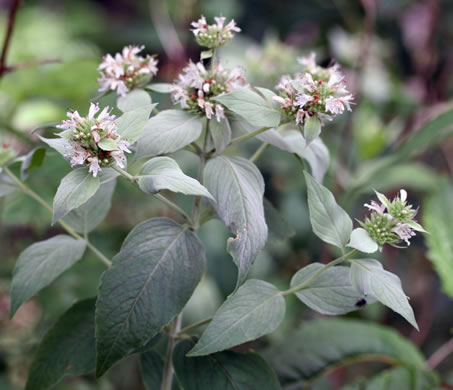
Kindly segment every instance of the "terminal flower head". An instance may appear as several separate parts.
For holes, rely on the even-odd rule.
[[[191,30],[194,34],[199,45],[210,49],[214,49],[222,46],[230,42],[234,36],[233,32],[240,32],[241,30],[236,24],[233,19],[227,24],[225,25],[226,18],[222,16],[214,18],[216,23],[214,24],[208,25],[205,17],[201,16],[199,20],[191,23],[193,28]]]
[[[410,244],[410,238],[416,235],[415,231],[426,232],[421,225],[414,220],[418,210],[413,209],[412,205],[407,204],[407,193],[403,188],[396,197],[391,201],[383,194],[376,192],[378,198],[380,203],[372,200],[370,204],[363,205],[368,208],[371,212],[364,222],[360,222],[361,226],[367,231],[371,238],[377,242],[380,247],[386,244],[396,246],[403,241],[409,246]]]
[[[117,53],[113,56],[109,54],[103,57],[102,61],[98,68],[101,76],[98,80],[100,84],[99,92],[104,92],[109,90],[116,91],[117,94],[123,96],[130,90],[138,87],[142,87],[149,83],[158,70],[157,65],[158,61],[152,56],[148,55],[145,57],[138,55],[144,48],[144,46],[137,46],[131,45],[123,48],[122,53]]]
[[[341,72],[339,66],[335,65],[325,68],[318,66],[315,61],[315,55],[313,52],[310,56],[298,58],[298,62],[303,66],[303,71],[297,74],[293,77],[287,76],[283,76],[276,88],[280,92],[280,96],[275,96],[273,99],[278,102],[285,113],[298,124],[303,124],[309,117],[316,116],[321,120],[331,120],[337,115],[341,114],[346,110],[351,111],[351,104],[354,97],[348,91],[344,82],[344,76]]]
[[[221,104],[212,99],[222,94],[228,93],[244,86],[245,80],[242,68],[237,67],[231,70],[226,70],[219,64],[214,65],[211,69],[207,70],[204,66],[202,62],[194,63],[189,61],[189,64],[184,68],[172,87],[171,94],[174,104],[180,104],[182,109],[205,116],[209,119],[214,117],[220,122],[225,116],[225,109]]]
[[[89,171],[96,177],[101,168],[110,166],[114,164],[124,169],[126,160],[125,153],[131,153],[128,147],[131,145],[118,134],[115,122],[115,116],[110,114],[110,108],[107,106],[97,115],[99,108],[98,104],[91,103],[88,115],[84,118],[76,111],[67,112],[68,120],[64,120],[57,127],[66,131],[59,134],[63,139],[67,140],[65,157],[69,159],[72,167],[79,165],[84,165],[89,167]]]

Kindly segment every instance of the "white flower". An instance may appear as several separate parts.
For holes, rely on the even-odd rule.
[[[213,110],[213,104],[209,102],[205,102],[204,105],[205,112],[208,119],[211,119],[214,113]]]
[[[339,99],[332,97],[330,97],[326,99],[325,104],[326,111],[330,112],[333,114],[340,114],[344,112],[344,107],[345,109],[343,102]]]
[[[396,233],[400,238],[400,239],[405,241],[409,246],[410,244],[409,239],[414,236],[416,235],[412,228],[407,224],[405,223],[398,222],[396,226],[392,229],[392,232]]]
[[[236,24],[234,20],[231,20],[226,26],[225,23],[226,18],[222,16],[214,18],[216,23],[214,24],[208,25],[205,17],[201,16],[199,20],[191,23],[192,28],[191,30],[195,36],[196,40],[199,45],[213,49],[220,47],[231,41],[234,36],[232,32],[241,32],[240,28]]]
[[[206,18],[202,15],[198,21],[196,22],[192,22],[191,25],[195,28],[191,30],[194,34],[196,37],[200,32],[204,31],[207,31],[208,26],[207,23]]]
[[[99,166],[99,161],[97,157],[90,157],[86,160],[89,162],[89,172],[91,172],[92,173],[95,178],[100,170],[101,172],[100,164]]]
[[[312,52],[307,56],[297,58],[297,60],[300,64],[304,66],[304,70],[311,72],[315,71],[317,67],[316,60],[315,61],[316,55],[314,52]]]
[[[303,107],[309,102],[313,100],[313,97],[309,95],[305,94],[297,94],[296,97],[294,104],[296,106]]]
[[[216,114],[216,118],[219,123],[224,117],[225,119],[224,111],[224,107],[220,104],[216,104],[215,108]]]
[[[385,205],[377,203],[378,202],[372,201],[371,200],[371,205],[365,203],[364,206],[371,210],[373,210],[377,212],[378,214],[383,215],[385,211],[386,208]]]

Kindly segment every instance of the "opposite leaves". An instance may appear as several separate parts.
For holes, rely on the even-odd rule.
[[[133,229],[124,242],[120,252],[114,257],[112,267],[102,275],[99,295],[96,307],[96,326],[97,354],[96,373],[98,378],[115,363],[135,349],[143,345],[155,335],[177,314],[181,311],[191,296],[201,278],[205,262],[204,249],[194,233],[165,218],[155,218],[142,223]]]
[[[235,294],[229,297],[219,309],[196,345],[187,356],[201,356],[224,350],[232,347],[258,338],[264,335],[272,332],[279,326],[285,315],[285,301],[280,291],[273,285],[263,281],[257,280],[247,280],[238,290]]]
[[[308,173],[304,172],[305,177],[308,190],[308,203],[310,214],[310,220],[315,234],[324,241],[343,249],[349,241],[352,230],[352,221],[348,214],[337,204],[333,195],[328,189],[320,184]]]
[[[206,167],[204,177],[204,184],[217,201],[213,205],[217,213],[230,230],[235,234],[235,238],[229,238],[227,248],[238,268],[238,277],[237,286],[244,281],[249,270],[266,241],[268,232],[264,216],[263,200],[264,188],[264,182],[261,174],[254,164],[243,158],[219,156],[209,161]]]
[[[11,291],[11,305],[10,316],[12,317],[20,306],[43,288],[47,286],[62,273],[80,259],[84,252],[86,244],[85,240],[78,240],[66,235],[58,235],[47,240],[33,244],[21,253],[15,267],[13,275]]]

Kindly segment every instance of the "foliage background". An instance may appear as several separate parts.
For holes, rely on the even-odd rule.
[[[425,239],[419,235],[408,250],[384,249],[381,259],[387,269],[400,275],[422,331],[415,331],[397,315],[379,305],[371,305],[364,310],[348,316],[367,319],[391,326],[418,345],[426,357],[450,338],[453,325],[453,282],[453,188],[451,182],[453,171],[453,139],[431,140],[434,145],[415,158],[395,165],[383,173],[371,175],[376,159],[398,149],[398,145],[430,117],[447,106],[452,96],[453,53],[451,49],[453,5],[449,0],[332,0],[326,1],[202,0],[132,1],[122,0],[26,1],[20,9],[9,55],[10,64],[37,58],[59,58],[62,63],[19,70],[5,75],[0,83],[0,142],[12,145],[22,153],[39,144],[34,128],[60,121],[69,107],[86,113],[89,101],[97,97],[96,69],[102,54],[116,52],[129,43],[145,44],[146,52],[159,54],[159,80],[171,82],[188,59],[198,60],[199,51],[187,27],[202,13],[209,17],[220,14],[234,18],[243,31],[221,54],[228,65],[242,64],[248,71],[248,81],[272,89],[280,75],[297,71],[296,57],[314,50],[324,66],[335,58],[343,67],[357,102],[351,114],[344,115],[325,130],[322,136],[331,151],[332,162],[324,183],[334,191],[340,204],[355,218],[362,217],[364,202],[372,196],[372,188],[392,194],[401,187],[408,189],[414,205],[420,207],[420,217],[432,234]],[[50,227],[50,215],[25,195],[14,194],[0,200],[0,389],[19,389],[23,387],[32,353],[45,332],[75,300],[94,296],[103,266],[89,255],[23,307],[12,322],[8,320],[9,284],[12,270],[19,253],[32,243],[59,234],[59,227]],[[266,197],[283,212],[295,235],[288,241],[271,240],[252,271],[252,275],[285,287],[296,270],[313,261],[327,262],[336,255],[310,231],[302,170],[293,157],[270,147],[258,162],[266,182]],[[212,221],[202,227],[201,234],[207,249],[208,273],[186,310],[184,317],[188,323],[210,316],[234,287],[236,270],[225,250],[227,231],[220,222]],[[142,220],[168,212],[157,202],[120,180],[107,219],[93,234],[92,241],[109,256],[113,255],[130,229]],[[123,362],[106,377],[96,383],[93,378],[66,378],[56,389],[139,389],[141,385],[136,361],[132,358]],[[49,151],[41,168],[30,175],[29,184],[50,202],[61,178],[71,170],[68,163],[55,153]],[[284,324],[270,338],[276,340],[284,338],[289,329],[302,322],[319,316],[294,299],[289,303]],[[319,389],[336,389],[352,378],[373,373],[378,366],[364,364],[335,371],[319,385]],[[196,160],[181,151],[175,157],[189,174],[194,174]],[[4,33],[9,0],[1,0],[0,39]],[[453,380],[452,358],[444,361],[438,369]],[[253,153],[257,145],[252,141],[241,147],[246,155]],[[102,98],[101,104],[113,104],[114,96]],[[175,197],[189,208],[191,198]],[[260,348],[260,343],[254,342],[244,348]],[[160,109],[171,103],[164,96]],[[175,30],[178,38],[173,40],[170,28]],[[436,261],[437,273],[430,259]],[[53,131],[39,130],[44,135]]]

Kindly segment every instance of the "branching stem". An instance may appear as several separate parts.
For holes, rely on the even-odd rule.
[[[238,137],[232,139],[229,144],[228,147],[232,146],[232,145],[240,143],[256,136],[270,129],[269,127],[263,127],[252,132]]]

